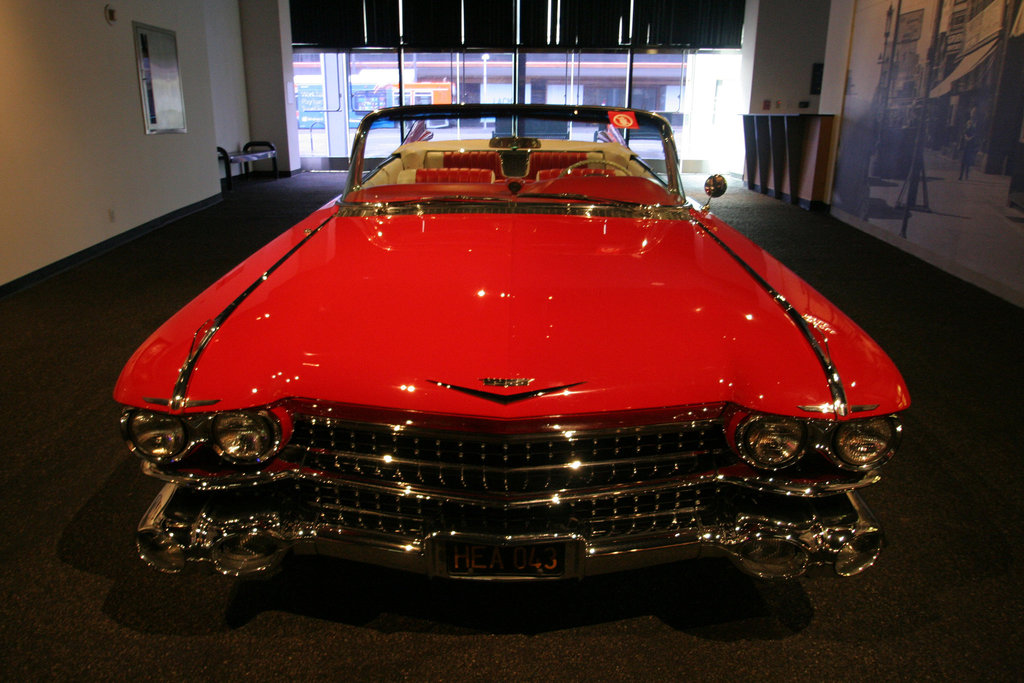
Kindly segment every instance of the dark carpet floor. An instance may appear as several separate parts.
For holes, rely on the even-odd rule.
[[[1020,415],[1024,312],[827,217],[806,212],[737,188],[716,202],[716,210],[828,296],[880,342],[901,368],[912,392],[903,448],[865,498],[882,522],[891,542],[875,568],[854,579],[807,578],[777,583],[753,581],[720,560],[704,560],[572,583],[518,586],[486,586],[434,581],[331,560],[294,558],[275,579],[236,581],[192,568],[177,576],[157,573],[135,558],[133,528],[160,485],[144,477],[120,440],[111,389],[126,358],[158,324],[246,255],[340,191],[340,175],[306,174],[278,181],[242,181],[222,202],[0,301],[0,516],[7,530],[0,534],[0,670],[7,679],[304,679],[361,680],[689,680],[1020,679],[1024,639],[1024,554],[1021,549],[1024,422]]]

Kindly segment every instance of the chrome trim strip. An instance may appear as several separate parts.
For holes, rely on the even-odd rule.
[[[416,215],[481,214],[533,214],[556,215],[602,218],[623,218],[673,220],[686,220],[682,205],[651,205],[619,206],[599,203],[589,204],[535,202],[518,202],[513,199],[498,203],[488,197],[481,197],[479,201],[432,202],[428,199],[409,204],[363,203],[342,203],[337,217],[370,217]]]
[[[513,471],[518,474],[539,473],[562,470],[584,471],[590,468],[654,464],[671,464],[674,460],[689,459],[695,460],[700,457],[714,454],[716,450],[704,448],[687,451],[669,452],[657,455],[611,458],[594,461],[577,460],[570,463],[561,463],[518,466]],[[455,463],[426,463],[422,460],[409,459],[389,455],[385,461],[380,456],[366,453],[315,448],[310,448],[311,452],[327,456],[337,455],[356,465],[381,467],[385,465],[395,467],[439,467],[446,464],[455,467]],[[482,464],[460,463],[457,468],[464,471],[496,474],[509,471],[509,468]],[[725,450],[731,455],[732,451]]]
[[[823,370],[832,398],[832,406],[836,415],[841,417],[848,414],[849,407],[844,386],[837,369],[814,335],[809,324],[790,302],[751,266],[747,263],[706,225],[698,219],[691,217],[690,221],[701,229],[703,233],[712,239],[744,269],[756,283],[760,285],[775,301],[802,333],[809,345],[816,355]]]
[[[822,405],[801,405],[797,406],[800,410],[811,413],[826,413],[831,412],[830,406],[827,403]],[[849,407],[849,412],[851,413],[866,412],[878,409],[881,404],[869,404],[865,405],[854,405]]]
[[[708,484],[733,485],[756,491],[808,498],[812,498],[865,487],[878,482],[881,478],[878,470],[848,472],[849,476],[859,476],[856,480],[829,481],[814,483],[796,483],[784,479],[766,478],[757,472],[746,477],[712,471],[661,481],[657,484],[643,483],[568,492],[547,492],[543,495],[527,494],[516,496],[483,493],[461,494],[451,489],[436,489],[408,484],[398,485],[379,483],[316,471],[304,471],[298,463],[292,469],[264,472],[238,473],[217,478],[187,473],[177,473],[165,471],[149,461],[143,461],[142,470],[144,474],[166,482],[202,491],[223,491],[247,489],[286,480],[299,481],[329,486],[344,485],[353,489],[409,497],[435,498],[500,508],[510,508],[552,503],[555,496],[561,502],[593,499],[611,495],[639,495]]]
[[[656,484],[635,484],[596,488],[574,491],[549,491],[542,493],[513,494],[485,493],[464,493],[449,489],[438,489],[420,486],[379,484],[349,479],[345,477],[332,477],[333,481],[299,472],[295,478],[328,486],[343,485],[363,491],[374,492],[408,498],[437,499],[450,503],[471,505],[498,510],[512,510],[531,507],[564,504],[616,496],[637,496],[693,487],[718,481],[714,473],[709,473],[660,482]]]
[[[214,405],[220,401],[220,399],[209,399],[205,400],[201,399],[187,399],[184,404],[185,407],[198,407]],[[158,405],[167,407],[171,405],[172,401],[171,399],[143,397],[143,400],[147,403],[154,405]]]
[[[191,378],[199,358],[214,336],[226,320],[256,288],[320,231],[327,223],[336,217],[338,213],[333,213],[315,228],[307,231],[305,237],[301,240],[265,271],[262,276],[251,284],[214,319],[205,321],[196,332],[198,342],[194,341],[192,348],[181,369],[173,390],[169,406],[172,411],[180,411],[189,405],[186,396]],[[198,336],[200,331],[204,331],[201,338]]]
[[[550,425],[550,431],[511,432],[507,433],[484,429],[451,429],[424,427],[408,427],[399,421],[385,422],[371,422],[314,414],[299,409],[290,414],[294,423],[321,421],[327,426],[351,430],[370,430],[377,429],[397,433],[404,432],[408,429],[414,430],[417,436],[432,438],[470,440],[500,443],[523,443],[535,441],[545,442],[558,438],[571,442],[611,436],[635,436],[704,428],[718,429],[724,427],[719,417],[721,410],[715,405],[716,414],[702,419],[693,419],[694,409],[680,408],[680,413],[667,420],[619,426],[607,426],[607,421],[599,422],[602,426],[592,428],[588,422],[573,424],[573,416],[547,416],[550,420],[559,421],[564,420],[562,425]]]

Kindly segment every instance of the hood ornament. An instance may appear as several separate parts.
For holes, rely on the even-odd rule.
[[[507,405],[521,401],[550,394],[566,391],[585,382],[579,382],[558,386],[532,390],[513,394],[503,394],[465,387],[429,379],[425,381],[432,384],[503,405]],[[535,380],[523,378],[510,378],[506,379],[492,378],[480,379],[488,386],[524,386]],[[514,382],[507,385],[501,382]],[[488,380],[496,383],[487,384]]]

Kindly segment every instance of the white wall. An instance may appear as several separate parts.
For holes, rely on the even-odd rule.
[[[216,145],[230,151],[238,150],[252,138],[249,131],[248,109],[238,0],[204,0],[203,7],[205,18],[210,71],[210,81],[213,106]]]
[[[837,158],[842,116],[846,90],[853,22],[853,17],[856,0],[831,0],[828,28],[823,84],[820,105],[820,113],[836,115],[836,124],[833,128],[833,137],[830,148],[830,156],[833,160]],[[826,196],[831,197],[835,174],[835,164],[829,167],[826,183]]]
[[[749,113],[794,114],[819,113],[820,96],[810,94],[813,64],[825,61],[830,2],[823,0],[748,0],[744,22],[743,59],[744,79],[749,75]],[[766,100],[770,102],[770,110],[765,110],[762,103]],[[801,109],[798,104],[803,101],[808,102],[809,107]]]
[[[831,0],[828,18],[828,29],[824,65],[824,74],[819,113],[826,114],[841,115],[845,94],[854,8],[856,0]]]
[[[245,80],[249,106],[249,126],[252,139],[267,140],[275,144],[278,154],[278,161],[282,170],[299,170],[301,166],[297,126],[296,105],[293,86],[294,81],[292,59],[290,13],[288,0],[243,0],[239,3],[243,50],[245,57]]]
[[[752,86],[754,74],[754,64],[755,50],[757,43],[757,30],[759,18],[760,0],[746,0],[741,51],[742,55],[741,66],[741,101],[747,105],[740,113],[758,113],[751,109],[752,95]]]
[[[0,82],[5,90],[0,101],[0,145],[5,163],[0,189],[0,282],[1,285],[154,219],[220,193],[203,4],[201,0],[117,0],[117,23],[106,24],[103,0],[62,1],[58,0],[0,0]],[[188,132],[183,134],[145,135],[132,27],[132,20],[176,32]]]

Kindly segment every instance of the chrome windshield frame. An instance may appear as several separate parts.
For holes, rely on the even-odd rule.
[[[613,112],[629,111],[636,115],[638,121],[651,124],[658,130],[664,152],[668,191],[685,202],[685,195],[682,187],[679,158],[670,123],[661,115],[643,110],[585,105],[526,105],[488,104],[456,104],[452,105],[424,105],[393,107],[375,111],[365,116],[360,123],[354,138],[348,177],[343,198],[360,189],[365,165],[365,148],[367,136],[376,122],[385,119],[394,119],[398,124],[405,117],[442,118],[470,118],[527,116],[548,117],[564,117],[567,121],[584,116],[597,121]]]

